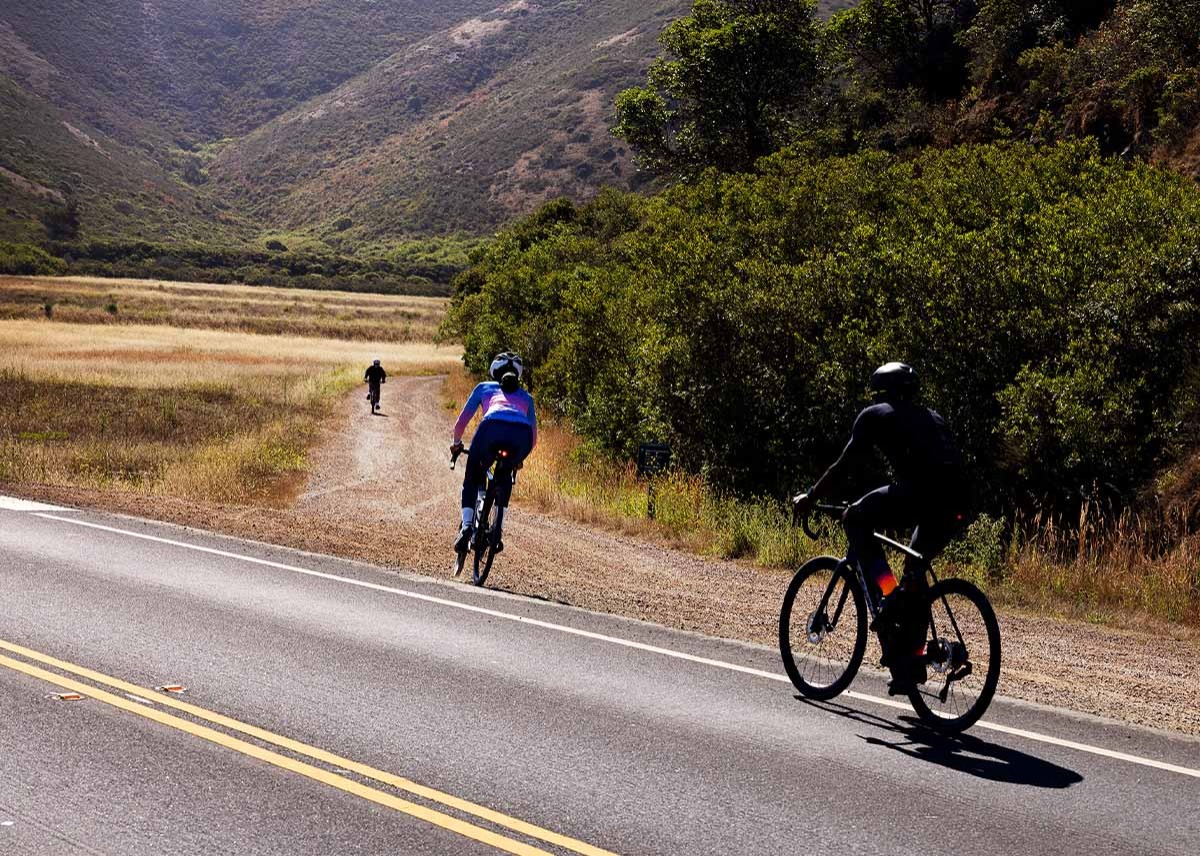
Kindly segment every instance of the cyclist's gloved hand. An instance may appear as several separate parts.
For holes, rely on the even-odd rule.
[[[450,449],[451,455],[456,456],[462,452],[464,448],[462,441],[458,441],[451,444]]]
[[[808,517],[811,513],[815,505],[815,500],[809,493],[801,493],[792,498],[792,519],[794,524]]]

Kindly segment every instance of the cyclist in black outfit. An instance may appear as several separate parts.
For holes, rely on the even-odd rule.
[[[386,382],[387,373],[382,367],[379,359],[375,359],[372,364],[366,370],[364,376],[364,381],[368,383],[368,390],[367,399],[374,402],[372,408],[373,412],[379,409],[380,389],[381,384]]]
[[[844,452],[808,492],[793,498],[793,510],[798,519],[810,513],[816,501],[826,495],[848,461],[878,448],[892,468],[895,482],[870,492],[849,507],[843,518],[852,560],[856,559],[884,597],[883,607],[872,629],[879,629],[884,647],[884,664],[889,666],[894,677],[889,691],[897,693],[925,679],[924,665],[909,651],[906,656],[894,656],[923,643],[924,625],[913,626],[914,611],[904,608],[918,601],[926,585],[925,574],[907,558],[903,581],[898,585],[873,531],[914,526],[910,547],[929,561],[947,545],[962,522],[967,491],[960,453],[941,415],[912,401],[917,391],[917,373],[907,364],[892,362],[875,370],[870,381],[878,403],[863,410],[856,419]]]

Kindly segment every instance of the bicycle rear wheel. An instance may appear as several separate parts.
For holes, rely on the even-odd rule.
[[[994,611],[985,595],[972,583],[959,579],[944,579],[930,588],[926,602],[929,611],[926,638],[926,660],[929,664],[930,680],[908,695],[921,722],[936,730],[949,733],[961,732],[972,725],[983,715],[994,695],[999,679],[1001,655],[1000,631]]]
[[[486,522],[486,526],[479,528],[475,545],[473,575],[473,583],[477,586],[483,585],[491,569],[495,555],[495,533],[497,529],[499,509],[495,504],[491,489],[484,501],[480,515],[480,519]]]
[[[867,616],[862,592],[853,574],[839,559],[828,556],[811,559],[797,571],[786,592],[780,614],[779,643],[785,670],[795,686],[806,697],[822,700],[831,699],[846,689],[854,678],[862,662],[867,640]]]

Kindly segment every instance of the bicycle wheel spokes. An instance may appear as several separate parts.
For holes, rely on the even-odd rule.
[[[960,580],[945,580],[932,589],[930,624],[926,637],[929,680],[919,687],[912,699],[917,713],[930,724],[942,729],[960,730],[977,721],[989,704],[998,683],[1000,660],[999,630],[994,613],[985,597],[977,588]]]
[[[486,523],[486,528],[482,530],[475,551],[473,577],[473,583],[478,586],[483,585],[491,569],[495,555],[494,540],[498,532],[500,508],[494,504],[494,497],[490,496],[491,489],[489,485],[489,495],[483,504],[482,518]]]
[[[840,571],[834,560],[829,562],[813,561],[798,572],[785,598],[780,630],[781,651],[788,674],[802,694],[816,698],[830,698],[839,693],[850,683],[861,661],[865,643],[865,617],[860,594],[849,577]]]

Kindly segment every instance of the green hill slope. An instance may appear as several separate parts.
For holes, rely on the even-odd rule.
[[[11,79],[0,75],[0,240],[27,242],[49,237],[42,220],[74,203],[80,211],[79,233],[62,238],[116,238],[165,242],[241,243],[258,229],[224,205],[192,186],[137,149],[124,144],[24,89]]]
[[[605,184],[636,185],[627,150],[608,134],[615,92],[638,81],[660,48],[655,39],[665,23],[686,13],[690,0],[237,0],[59,0],[51,9],[41,0],[5,0],[0,18],[0,239],[44,239],[43,218],[73,198],[78,203],[82,238],[206,241],[235,245],[272,236],[303,246],[351,251],[368,242],[394,243],[407,237],[449,233],[484,234],[556,194],[587,198]],[[845,0],[823,0],[825,11],[847,5]]]
[[[607,137],[608,106],[615,91],[635,79],[656,51],[654,36],[662,24],[685,8],[685,0],[591,4],[579,2],[513,3],[496,9],[496,0],[214,0],[202,4],[183,0],[68,0],[49,12],[39,0],[8,0],[0,14],[0,237],[31,239],[42,237],[41,217],[70,197],[78,201],[84,237],[240,242],[250,234],[243,220],[256,219],[260,228],[303,231],[345,248],[354,239],[383,239],[450,230],[480,233],[558,191],[587,197],[602,180],[626,181],[629,165]]]
[[[350,229],[346,235],[366,239],[435,232],[488,230],[554,195],[589,196],[600,183],[627,186],[633,175],[626,150],[608,134],[614,94],[637,79],[657,51],[656,32],[682,9],[679,0],[629,0],[600,4],[568,0],[537,5],[518,0],[483,15],[462,20],[398,52],[342,86],[290,112],[221,150],[209,173],[228,199],[246,204],[254,214],[286,228]]]

